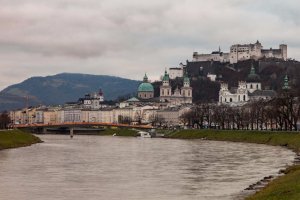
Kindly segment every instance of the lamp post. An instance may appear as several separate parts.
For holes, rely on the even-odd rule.
[[[73,114],[71,114],[72,118],[72,125],[74,125],[75,117],[74,111],[73,108],[71,113]],[[74,131],[73,127],[70,127],[70,138],[72,139],[74,135]]]

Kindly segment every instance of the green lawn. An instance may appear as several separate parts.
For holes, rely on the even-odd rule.
[[[165,136],[169,138],[188,139],[198,139],[217,140],[222,141],[243,142],[265,144],[271,145],[282,146],[289,148],[299,153],[300,151],[300,133],[294,132],[281,132],[259,131],[234,131],[230,130],[226,131],[212,130],[183,130],[179,131],[175,131]],[[286,175],[285,175],[274,180],[263,189],[257,193],[245,199],[248,200],[300,200],[300,165],[290,167],[286,171]]]
[[[105,128],[103,132],[102,130],[99,134],[100,135],[111,135],[116,134],[116,136],[130,136],[134,137],[138,136],[138,130],[134,129],[124,128],[118,128],[113,127],[109,128]]]
[[[188,139],[198,139],[217,140],[222,141],[243,142],[252,143],[265,144],[279,146],[284,146],[289,148],[297,152],[300,152],[300,132],[282,132],[260,131],[255,131],[221,130],[210,130],[206,129],[204,130],[186,130],[174,131],[166,135],[167,138]]]
[[[42,142],[39,138],[29,133],[24,132],[20,130],[8,130],[6,131],[0,131],[0,151],[1,149],[14,148],[19,147],[28,146],[32,144]]]

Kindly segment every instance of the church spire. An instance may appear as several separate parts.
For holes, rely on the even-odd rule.
[[[284,83],[282,89],[286,90],[290,89],[289,83],[289,79],[287,75],[287,73],[284,78]]]
[[[143,82],[148,82],[148,78],[146,72],[143,79]]]
[[[251,67],[250,72],[247,77],[246,80],[248,82],[258,82],[260,81],[260,77],[257,73],[256,75],[254,64],[253,66],[253,63],[251,63]]]
[[[252,62],[251,67],[250,74],[248,75],[255,75],[256,73],[255,74],[255,69],[253,64]]]
[[[169,81],[169,74],[168,74],[166,69],[165,68],[165,73],[163,77],[163,81]]]
[[[184,73],[184,79],[183,84],[184,82],[184,87],[189,87],[190,85],[190,80],[188,76],[186,70]]]

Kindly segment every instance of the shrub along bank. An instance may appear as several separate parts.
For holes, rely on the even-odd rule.
[[[252,131],[216,130],[182,130],[172,132],[166,135],[167,138],[188,139],[202,139],[223,141],[242,142],[264,144],[278,146],[283,146],[293,150],[299,154],[300,152],[300,133],[290,132],[282,132],[260,131]],[[278,178],[272,181],[264,188],[262,190],[251,196],[246,198],[246,200],[300,200],[300,165],[290,166],[285,172],[285,175]]]

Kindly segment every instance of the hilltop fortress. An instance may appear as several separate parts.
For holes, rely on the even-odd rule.
[[[254,44],[242,44],[244,45],[236,44],[231,46],[230,48],[230,52],[228,53],[222,53],[219,47],[219,51],[215,51],[210,54],[199,54],[198,52],[194,52],[193,55],[193,62],[202,61],[217,61],[222,63],[226,63],[227,62],[232,64],[237,62],[240,61],[251,59],[257,60],[261,58],[276,58],[280,59],[287,60],[287,45],[285,44],[281,44],[279,45],[279,49],[263,49],[263,47],[259,41],[258,41]]]

